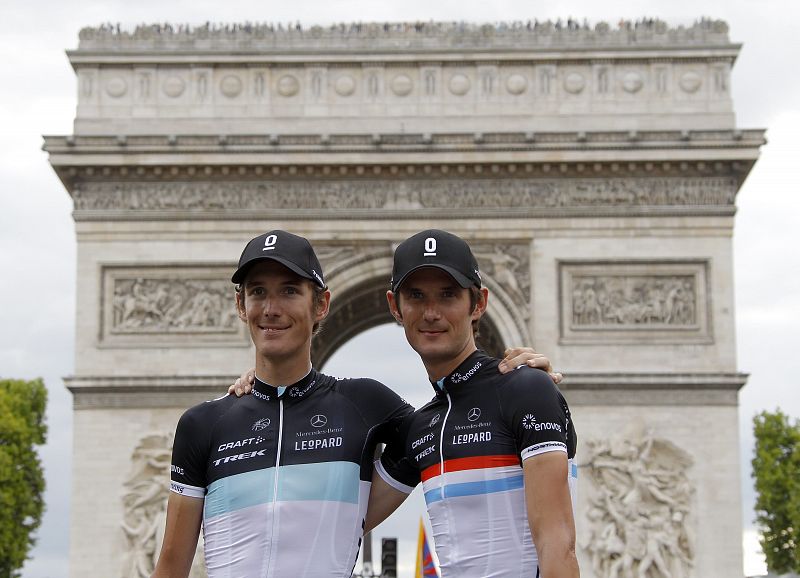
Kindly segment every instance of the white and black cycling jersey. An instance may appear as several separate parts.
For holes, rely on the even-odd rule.
[[[359,549],[370,486],[376,444],[389,442],[404,417],[413,409],[385,385],[370,379],[338,379],[314,371],[292,386],[278,389],[256,380],[252,395],[237,398],[231,395],[192,407],[179,420],[174,443],[170,488],[174,493],[205,500],[203,518],[204,552],[209,578],[258,577],[350,577]]]
[[[421,480],[443,577],[474,578],[538,577],[538,558],[530,535],[524,492],[523,461],[546,452],[565,452],[569,464],[565,481],[574,500],[577,472],[575,462],[576,436],[567,402],[545,372],[523,366],[505,376],[498,371],[498,360],[476,351],[448,376],[433,385],[435,393],[433,400],[405,419],[399,435],[406,443],[387,446],[377,469],[385,481],[400,491],[410,492]]]

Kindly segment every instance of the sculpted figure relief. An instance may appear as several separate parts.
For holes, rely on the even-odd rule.
[[[576,276],[572,278],[572,322],[574,326],[606,327],[621,326],[691,326],[697,323],[695,278],[691,275],[681,276]]]
[[[522,315],[529,317],[530,283],[529,249],[525,245],[495,245],[491,247],[486,247],[476,244],[475,253],[484,271],[490,275],[509,295],[520,308]]]
[[[687,578],[694,558],[694,541],[688,519],[691,512],[692,487],[687,474],[693,460],[687,454],[670,442],[656,437],[639,422],[630,427],[617,438],[587,441],[588,454],[584,465],[593,483],[594,491],[587,514],[590,528],[582,546],[591,556],[593,570],[596,575],[605,578]]]
[[[235,310],[229,306],[229,292],[225,280],[207,279],[158,279],[136,278],[136,279],[115,279],[112,304],[113,312],[112,331],[116,333],[169,332],[218,331],[235,331],[238,326]]]
[[[121,578],[149,578],[154,569],[163,538],[164,524],[166,512],[167,490],[172,449],[172,436],[167,434],[150,434],[142,438],[133,453],[131,461],[131,472],[124,485],[122,530],[125,538],[126,546],[123,551]],[[205,567],[202,561],[202,547],[200,547],[192,567],[191,578],[206,578]]]
[[[185,211],[212,211],[290,209],[328,210],[420,208],[500,208],[517,209],[521,207],[546,208],[656,206],[733,206],[737,186],[736,178],[722,177],[700,178],[664,177],[643,179],[629,178],[500,179],[476,181],[462,178],[415,182],[413,190],[399,188],[397,181],[375,180],[328,182],[309,181],[273,183],[265,182],[173,182],[165,181],[153,183],[79,183],[72,192],[76,211],[101,211],[105,210],[150,211],[176,210]]]

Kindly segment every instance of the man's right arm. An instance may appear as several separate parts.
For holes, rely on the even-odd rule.
[[[151,578],[188,578],[191,568],[197,545],[202,519],[204,500],[199,498],[188,497],[170,491],[167,508],[165,535],[157,564]]]
[[[377,467],[373,471],[372,482],[369,497],[368,507],[365,522],[364,535],[379,525],[395,511],[405,500],[410,494],[394,487],[384,480]]]

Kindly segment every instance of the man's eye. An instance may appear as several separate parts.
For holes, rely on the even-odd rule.
[[[286,286],[284,290],[286,294],[290,294],[290,295],[294,294],[298,294],[299,292],[297,287],[290,286]]]
[[[420,291],[410,291],[409,294],[409,298],[414,299],[418,299],[422,298],[422,292]]]
[[[250,290],[250,294],[255,296],[264,294],[264,289],[261,287],[255,287]]]
[[[448,290],[442,292],[442,297],[445,298],[452,298],[456,296],[456,293],[453,291]]]

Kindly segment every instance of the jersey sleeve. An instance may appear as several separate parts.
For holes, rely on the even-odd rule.
[[[204,498],[206,491],[206,467],[208,456],[208,439],[210,424],[206,424],[199,405],[186,411],[180,419],[177,426],[173,447],[170,480],[170,491],[186,496],[196,498]]]
[[[385,482],[399,491],[410,494],[421,480],[421,475],[419,470],[407,455],[407,441],[414,415],[410,414],[404,418],[402,422],[394,432],[392,438],[388,441],[381,457],[376,463],[377,472]]]
[[[553,451],[563,451],[569,459],[575,456],[576,438],[568,405],[560,392],[547,374],[537,369],[521,367],[509,376],[509,380],[498,391],[503,417],[514,436],[519,454],[522,461],[534,456]]]
[[[404,418],[412,413],[414,408],[388,387],[382,383],[372,379],[363,378],[361,379],[350,379],[347,390],[348,394],[365,421],[373,432],[376,442],[387,444],[393,439]]]

